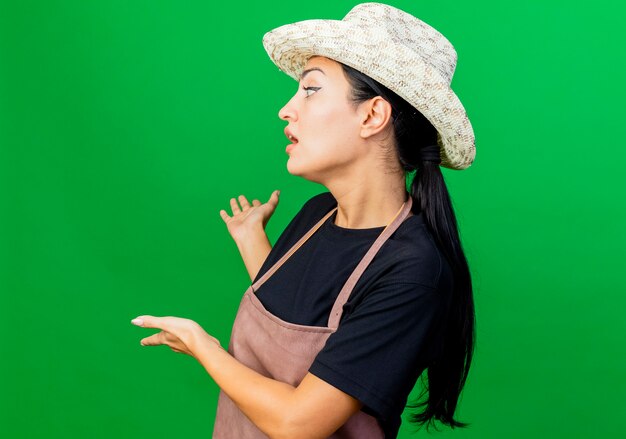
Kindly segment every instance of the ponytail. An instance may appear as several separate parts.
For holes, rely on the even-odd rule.
[[[451,427],[466,427],[470,424],[455,420],[454,415],[459,398],[468,376],[475,343],[475,313],[471,277],[467,261],[460,241],[457,223],[450,197],[439,165],[441,158],[432,155],[432,145],[440,145],[440,136],[431,123],[418,111],[395,93],[376,81],[349,66],[341,64],[344,72],[352,87],[352,101],[356,104],[380,95],[392,105],[393,123],[398,158],[407,178],[413,203],[412,211],[416,214],[422,212],[424,220],[436,243],[452,268],[453,276],[453,292],[444,327],[444,337],[441,353],[427,368],[427,381],[421,392],[414,403],[407,404],[408,408],[419,409],[410,414],[408,421],[420,427],[425,424],[427,432],[435,420]]]
[[[412,180],[410,193],[417,211],[423,212],[423,217],[437,244],[452,267],[454,282],[453,292],[448,316],[446,320],[442,354],[427,368],[428,384],[428,399],[421,401],[426,393],[424,389],[417,398],[418,402],[406,406],[410,408],[425,408],[424,412],[410,414],[410,420],[416,424],[424,424],[433,418],[452,427],[468,427],[468,423],[459,422],[453,419],[458,399],[466,381],[472,359],[475,339],[475,316],[471,280],[468,265],[460,242],[456,219],[440,167],[436,162],[424,161],[417,164],[416,172]]]

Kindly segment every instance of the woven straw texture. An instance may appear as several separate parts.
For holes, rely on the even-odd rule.
[[[266,33],[263,38],[263,45],[269,56],[279,69],[297,81],[308,59],[314,55],[320,55],[348,65],[371,77],[398,94],[424,115],[438,131],[438,141],[442,160],[441,165],[451,169],[465,169],[471,165],[475,157],[475,139],[472,127],[463,105],[450,87],[457,60],[457,54],[451,43],[435,29],[412,15],[394,7],[380,3],[362,3],[357,5],[341,20],[319,19],[305,20],[281,26]]]

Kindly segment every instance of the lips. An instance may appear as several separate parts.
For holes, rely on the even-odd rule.
[[[286,137],[294,143],[297,143],[298,141],[297,137],[286,127],[284,130]]]

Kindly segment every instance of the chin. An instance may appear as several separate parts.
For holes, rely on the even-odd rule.
[[[288,172],[293,175],[299,175],[300,169],[300,167],[297,162],[294,158],[293,156],[289,156],[286,165]]]
[[[313,181],[311,177],[312,177],[311,172],[296,162],[291,158],[287,162],[287,171],[292,175],[301,177],[305,179]]]
[[[302,176],[302,172],[298,166],[291,163],[291,161],[290,159],[287,163],[287,170],[289,173],[290,174],[296,176]]]

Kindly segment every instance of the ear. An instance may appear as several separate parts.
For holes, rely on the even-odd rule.
[[[362,103],[361,114],[361,137],[366,138],[385,130],[391,122],[392,107],[389,102],[379,96],[377,96]]]

